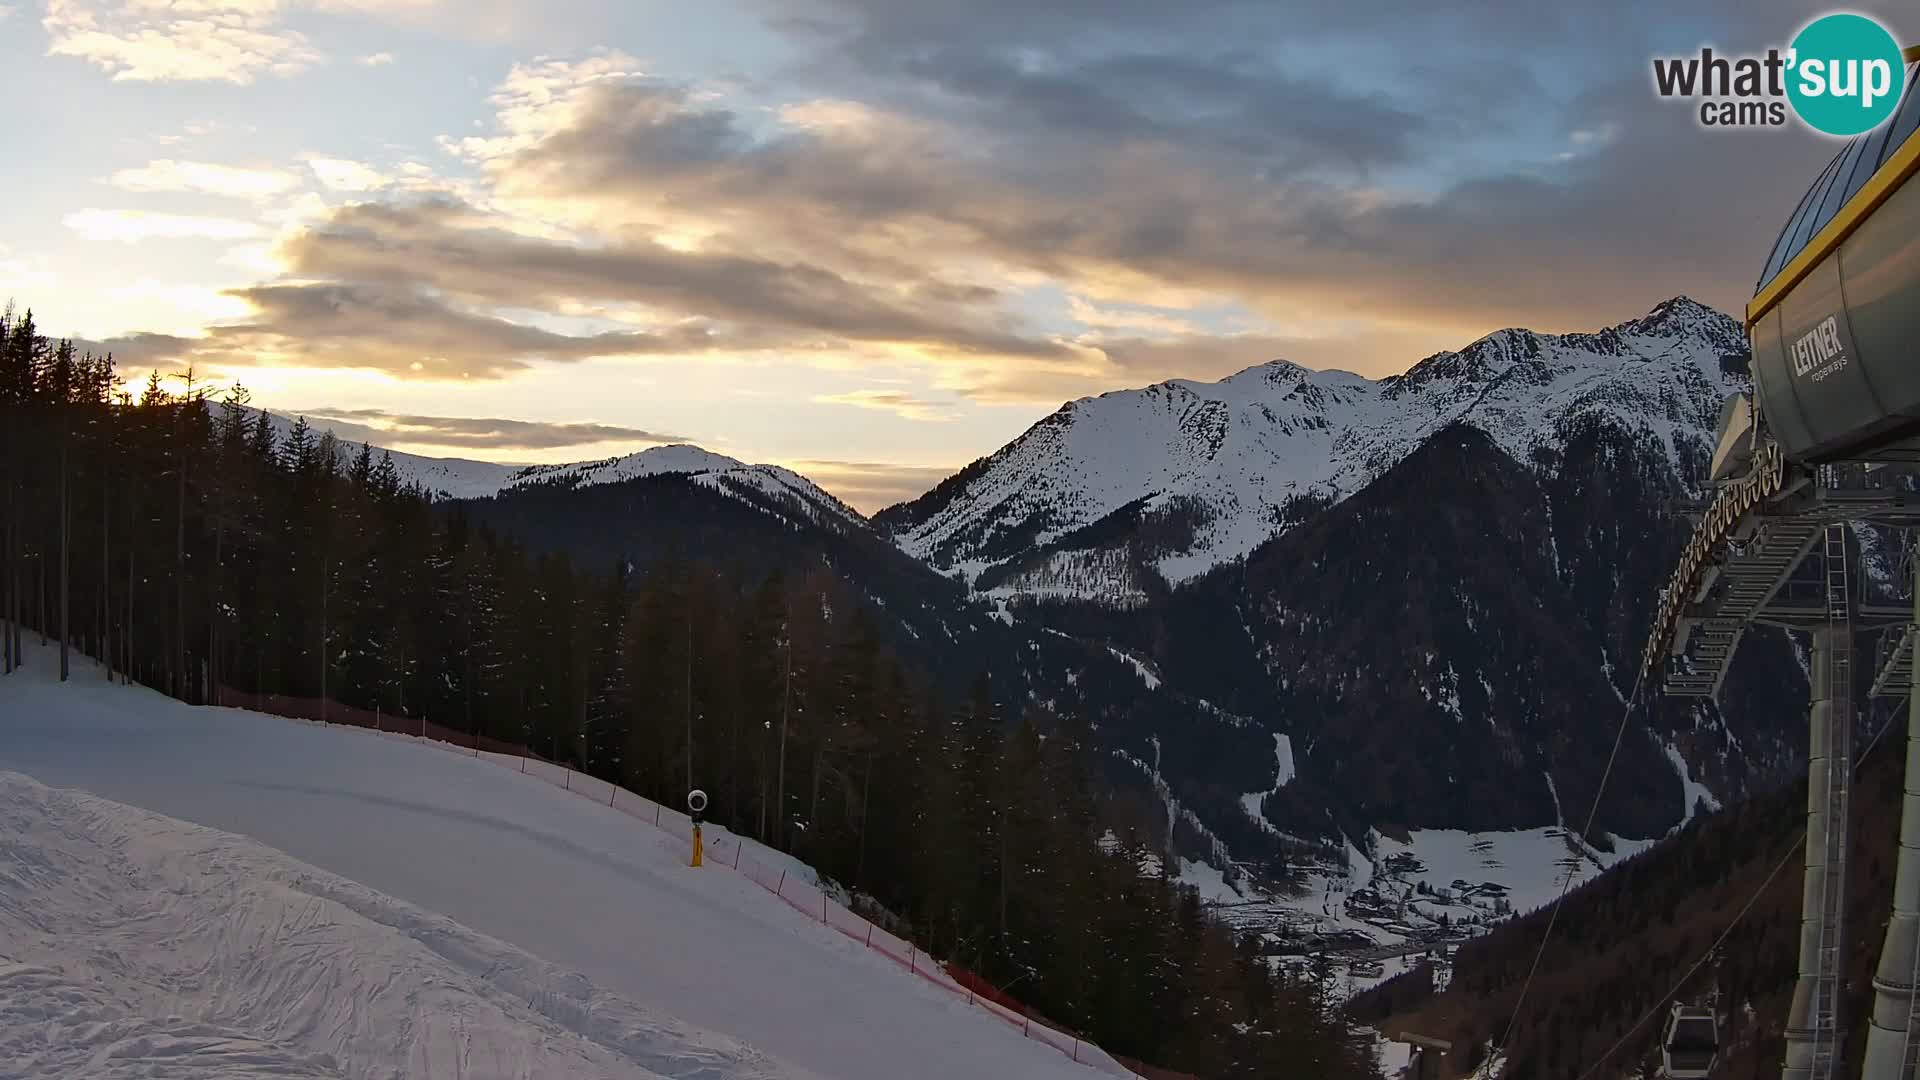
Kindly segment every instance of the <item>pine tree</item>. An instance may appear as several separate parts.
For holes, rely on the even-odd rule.
[[[296,421],[288,436],[282,452],[282,459],[287,469],[299,477],[306,477],[314,471],[314,437],[305,417],[301,416]]]

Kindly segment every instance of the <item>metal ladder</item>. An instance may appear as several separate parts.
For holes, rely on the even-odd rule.
[[[1817,980],[1810,1020],[1816,1035],[1812,1073],[1815,1080],[1832,1080],[1839,1070],[1839,1004],[1843,958],[1843,922],[1848,834],[1848,811],[1852,756],[1851,600],[1849,591],[1846,523],[1829,524],[1825,532],[1826,613],[1831,636],[1828,653],[1829,749],[1827,760],[1826,859],[1822,880],[1823,898]]]

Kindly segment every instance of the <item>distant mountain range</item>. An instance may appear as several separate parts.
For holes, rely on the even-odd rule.
[[[1254,367],[1212,384],[1181,380],[1069,402],[1002,449],[974,463],[921,498],[882,511],[876,519],[894,530],[902,548],[995,593],[1131,602],[1143,599],[1152,584],[1182,584],[1248,554],[1317,511],[1360,492],[1428,441],[1455,424],[1476,428],[1523,466],[1558,450],[1589,421],[1612,423],[1665,454],[1675,471],[1690,474],[1724,397],[1743,383],[1745,340],[1734,321],[1686,298],[1675,298],[1646,316],[1594,334],[1546,335],[1511,328],[1421,361],[1404,374],[1375,381],[1340,371],[1315,372],[1283,360]]]
[[[402,480],[441,500],[479,499],[540,487],[572,489],[614,484],[652,476],[675,475],[688,477],[713,490],[748,498],[761,497],[782,501],[797,500],[810,513],[851,522],[864,521],[860,514],[804,477],[778,466],[752,465],[688,444],[670,444],[616,457],[557,465],[543,464],[517,465],[466,459],[429,457],[387,449]],[[283,414],[271,413],[271,422],[283,441],[296,422]],[[325,418],[308,420],[315,433],[332,430]],[[359,444],[342,441],[342,455],[348,457]]]
[[[1596,787],[1653,605],[1689,528],[1678,507],[1705,494],[1702,473],[1720,400],[1745,383],[1746,340],[1734,320],[1683,297],[1599,333],[1552,335],[1507,329],[1378,381],[1275,361],[1209,384],[1182,379],[1072,402],[919,498],[865,518],[797,474],[678,445],[577,465],[523,468],[394,455],[403,474],[533,545],[638,565],[669,551],[790,572],[826,564],[865,592],[905,656],[954,679],[990,668],[1002,702],[1035,701],[1087,716],[1108,754],[1100,763],[1136,822],[1172,853],[1266,876],[1390,836],[1431,829],[1510,830],[1580,822]],[[1750,634],[1720,706],[1664,702],[1636,719],[1602,806],[1595,832],[1642,839],[1781,776],[1796,754],[1805,671],[1784,635]]]

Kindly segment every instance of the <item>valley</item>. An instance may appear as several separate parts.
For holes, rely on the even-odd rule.
[[[1700,470],[1720,397],[1744,383],[1744,342],[1732,320],[1681,297],[1616,327],[1558,337],[1506,329],[1377,383],[1276,361],[1211,384],[1182,381],[1073,402],[922,497],[865,518],[794,473],[675,445],[578,465],[489,472],[484,464],[393,456],[398,471],[449,507],[532,545],[594,565],[647,562],[677,546],[765,573],[828,565],[864,594],[889,641],[935,675],[987,668],[1006,696],[1087,714],[1126,841],[1278,952],[1341,939],[1357,954],[1404,949],[1550,900],[1567,865],[1583,876],[1642,849],[1705,809],[1779,782],[1799,724],[1785,639],[1758,635],[1722,705],[1667,712],[1635,730],[1600,816],[1600,836],[1571,840],[1568,808],[1586,803],[1626,685],[1623,662],[1684,526],[1676,512],[1703,491]],[[1447,902],[1460,889],[1505,892],[1500,912],[1485,897]]]

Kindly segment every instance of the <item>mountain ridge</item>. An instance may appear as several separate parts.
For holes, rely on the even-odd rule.
[[[1212,383],[1179,379],[1069,401],[1017,438],[920,497],[879,511],[873,519],[893,532],[903,549],[987,591],[1013,596],[1064,595],[1122,603],[1140,600],[1139,576],[1088,571],[1092,550],[1061,542],[1123,509],[1140,519],[1140,566],[1171,586],[1196,578],[1212,567],[1244,556],[1289,526],[1292,500],[1336,502],[1371,483],[1413,449],[1454,421],[1465,420],[1486,430],[1523,465],[1569,421],[1598,410],[1652,428],[1678,466],[1701,449],[1722,398],[1741,384],[1742,372],[1724,358],[1744,353],[1744,339],[1733,319],[1683,296],[1667,300],[1643,315],[1597,332],[1551,335],[1511,327],[1493,332],[1460,349],[1429,355],[1403,373],[1374,380],[1340,370],[1317,371],[1284,359],[1252,366]],[[1077,578],[1082,584],[1057,589],[1051,580]]]
[[[482,499],[537,487],[578,488],[612,484],[649,476],[683,475],[724,494],[751,501],[757,496],[795,504],[816,517],[865,522],[865,516],[803,475],[778,465],[749,463],[690,443],[668,443],[621,455],[559,464],[516,464],[412,454],[364,443],[391,456],[402,482],[413,484],[438,501]],[[252,415],[265,412],[283,444],[298,419],[305,419],[314,433],[334,431],[324,415],[313,418],[269,410],[248,410]],[[363,442],[341,439],[336,432],[342,462],[350,460],[353,449]]]

